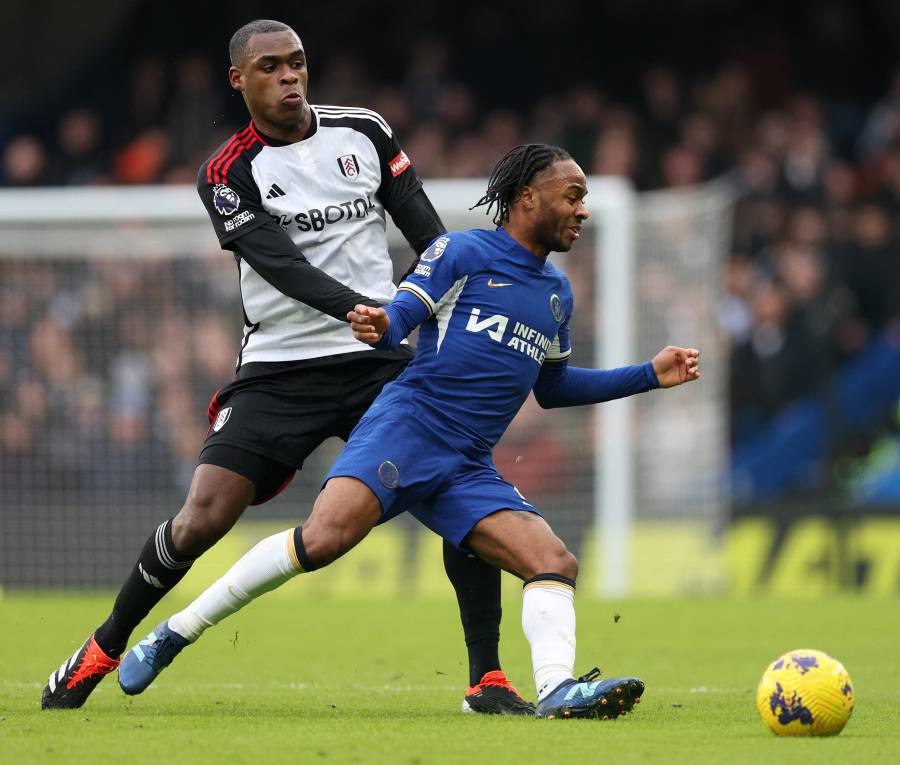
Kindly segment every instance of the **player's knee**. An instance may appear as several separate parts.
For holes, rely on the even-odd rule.
[[[543,551],[534,562],[534,570],[531,576],[536,576],[543,573],[549,573],[561,575],[569,579],[576,580],[578,575],[578,560],[565,546],[560,540],[557,544]]]
[[[234,512],[222,498],[210,491],[192,491],[184,505],[172,522],[172,534],[174,546],[179,553],[190,556],[198,556],[215,544],[223,535],[229,531],[240,515],[240,511]]]
[[[302,541],[310,561],[319,568],[329,564],[347,552],[365,537],[378,521],[381,515],[381,506],[376,496],[362,483],[354,479],[339,478],[328,483],[317,499],[312,512],[303,527]]]
[[[313,531],[304,526],[303,543],[308,558],[318,569],[330,564],[343,555],[352,545],[348,545],[345,536],[337,526],[331,525],[327,527],[318,526]]]
[[[318,513],[311,516],[303,527],[302,542],[309,560],[318,568],[324,567],[342,556],[366,536],[371,526],[354,516],[346,514],[338,514]]]
[[[578,559],[570,552],[564,548],[558,563],[559,570],[558,571],[561,575],[573,580],[577,580],[579,568]]]

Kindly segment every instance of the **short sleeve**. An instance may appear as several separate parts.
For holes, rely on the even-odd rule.
[[[253,178],[250,163],[242,155],[230,169],[225,179],[221,181],[209,177],[206,165],[200,168],[197,183],[198,193],[207,211],[220,244],[224,249],[226,244],[271,220],[269,213],[262,206],[260,192]]]

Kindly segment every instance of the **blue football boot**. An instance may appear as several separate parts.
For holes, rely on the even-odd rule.
[[[644,687],[643,682],[636,678],[615,678],[599,681],[600,669],[596,667],[580,678],[563,681],[558,687],[537,704],[536,716],[544,719],[567,718],[591,718],[612,719],[624,715],[640,702]]]
[[[187,639],[170,629],[166,620],[160,624],[123,657],[119,666],[118,681],[125,694],[135,695],[144,691],[164,668],[168,666],[178,654],[190,643]]]

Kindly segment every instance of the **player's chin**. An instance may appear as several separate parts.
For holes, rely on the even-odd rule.
[[[553,251],[558,252],[568,252],[571,248],[575,240],[575,238],[567,231],[557,238]]]
[[[273,114],[270,118],[271,121],[286,127],[294,127],[302,122],[303,117],[306,106],[305,101],[302,100],[295,104],[291,104],[283,102],[279,102],[273,110]]]

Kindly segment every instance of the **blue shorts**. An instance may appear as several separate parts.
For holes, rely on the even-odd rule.
[[[427,527],[460,549],[466,537],[479,521],[499,510],[508,509],[539,513],[496,469],[489,453],[477,456],[466,455],[431,434],[407,412],[392,408],[365,415],[351,434],[348,444],[329,472],[325,480],[337,477],[353,477],[366,484],[381,501],[383,523],[407,510]]]

